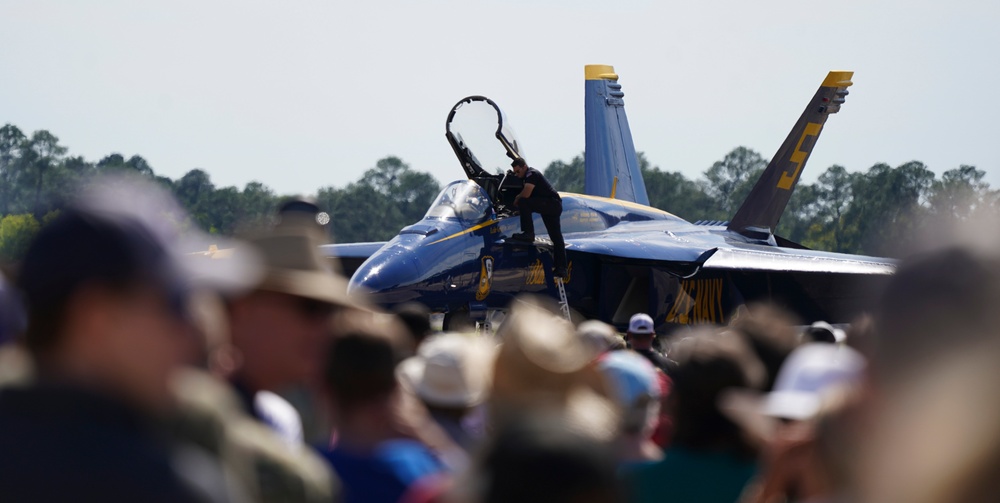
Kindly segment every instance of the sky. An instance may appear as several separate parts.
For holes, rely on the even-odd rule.
[[[328,0],[0,0],[0,124],[11,122],[27,132],[44,129],[58,136],[71,153],[95,161],[111,153],[143,156],[157,173],[177,178],[195,167],[206,170],[218,187],[260,181],[282,194],[311,194],[321,187],[346,185],[391,154],[444,183],[464,176],[443,135],[448,110],[462,97],[480,93],[498,102],[515,128],[529,163],[541,169],[554,160],[569,160],[584,150],[584,64],[612,64],[620,77],[634,142],[655,166],[695,178],[736,146],[746,146],[771,157],[829,70],[855,71],[848,103],[828,121],[802,178],[809,183],[832,163],[860,172],[881,161],[894,166],[917,159],[939,173],[966,163],[979,167],[992,187],[1000,187],[1000,127],[996,122],[1000,1],[850,0],[823,3],[798,0],[607,1],[579,0],[377,0],[345,2]]]

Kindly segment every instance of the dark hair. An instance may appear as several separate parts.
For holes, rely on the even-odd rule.
[[[395,367],[398,360],[397,353],[391,341],[386,337],[355,331],[334,338],[328,348],[324,368],[324,381],[338,409],[344,411],[348,411],[360,405],[382,399],[393,392],[396,386]]]
[[[926,371],[926,364],[949,352],[965,350],[994,339],[998,322],[997,306],[1000,301],[1000,259],[994,256],[984,256],[967,249],[951,248],[911,258],[902,264],[887,285],[875,313],[876,336],[874,340],[872,370],[879,379],[901,376],[911,370]]]
[[[757,372],[761,373],[760,364],[742,341],[733,334],[720,334],[704,331],[678,342],[671,353],[678,363],[671,376],[673,383],[669,399],[669,403],[675,426],[673,444],[693,450],[727,452],[745,458],[753,458],[756,453],[754,448],[746,439],[741,429],[721,412],[718,407],[719,398],[723,391],[732,388],[751,388],[755,382],[753,366],[757,366]]]
[[[27,327],[24,338],[27,348],[36,354],[44,353],[57,344],[67,321],[66,312],[75,296],[86,286],[99,286],[117,292],[125,292],[145,282],[163,287],[171,300],[181,304],[183,293],[179,278],[174,277],[167,252],[147,228],[137,221],[113,219],[84,211],[69,209],[41,230],[28,248],[17,278],[17,285],[24,294],[27,310]]]
[[[753,304],[748,307],[745,313],[734,320],[731,326],[736,331],[742,335],[764,367],[767,373],[766,380],[763,384],[762,391],[771,391],[779,371],[785,360],[798,344],[798,336],[794,327],[800,322],[793,314],[773,304]]]
[[[512,167],[527,167],[527,163],[526,163],[525,159],[519,157],[519,158],[513,160],[511,164]]]
[[[393,311],[405,326],[415,346],[419,346],[424,339],[432,333],[430,322],[430,312],[427,306],[418,302],[408,302],[394,308]]]
[[[615,457],[608,447],[591,438],[574,433],[555,418],[539,418],[527,416],[502,426],[485,451],[476,473],[482,480],[480,501],[487,503],[519,502],[524,503],[567,503],[581,501],[600,503],[622,501],[622,494],[616,474]]]

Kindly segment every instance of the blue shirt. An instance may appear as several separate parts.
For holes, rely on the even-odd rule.
[[[322,453],[332,466],[344,485],[344,503],[396,503],[413,484],[427,477],[444,473],[445,467],[426,446],[416,441],[407,439],[396,439],[382,442],[373,452],[365,454],[352,452],[340,447]]]

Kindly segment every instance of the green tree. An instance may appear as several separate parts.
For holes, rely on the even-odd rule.
[[[180,203],[190,214],[193,219],[201,228],[208,230],[211,226],[212,195],[215,191],[215,187],[212,183],[209,175],[203,169],[192,169],[174,184],[174,195]]]
[[[862,175],[855,173],[849,173],[843,166],[833,165],[820,175],[817,182],[813,187],[816,193],[815,211],[811,218],[804,219],[810,222],[805,236],[799,238],[804,245],[813,248],[832,251],[845,252],[849,251],[847,236],[853,231],[847,227],[852,223],[845,219],[845,214],[849,209],[854,200],[852,188],[856,178]]]
[[[27,144],[27,154],[30,160],[28,166],[33,185],[33,194],[32,210],[38,219],[47,212],[48,208],[43,207],[42,190],[45,183],[46,175],[58,167],[62,156],[66,153],[67,149],[58,144],[58,138],[46,130],[40,130],[33,133]]]
[[[239,211],[241,218],[239,225],[248,226],[256,226],[265,224],[270,222],[277,208],[278,199],[273,190],[269,188],[259,181],[253,181],[246,184],[240,194],[239,203]]]
[[[543,175],[557,191],[576,193],[584,193],[585,173],[584,154],[582,154],[576,156],[568,163],[561,161],[553,161],[544,170]]]
[[[727,219],[734,215],[767,165],[767,161],[758,153],[746,147],[741,146],[734,149],[721,160],[716,162],[703,173],[704,180],[700,181],[700,185],[705,193],[716,201],[717,207]]]
[[[845,237],[845,248],[850,252],[881,256],[895,256],[904,251],[923,223],[928,211],[923,205],[934,180],[934,175],[922,162],[912,161],[894,168],[882,163],[875,165],[862,175],[854,178],[851,185],[854,201],[845,215],[848,221],[846,226],[850,231]]]
[[[317,195],[322,202],[320,206],[331,214],[331,229],[338,242],[380,241],[389,239],[404,227],[418,221],[426,211],[440,190],[438,182],[429,174],[412,171],[410,167],[397,157],[391,156],[379,160],[373,168],[366,171],[360,180],[347,186],[341,193],[329,187]]]
[[[23,150],[27,139],[23,132],[15,126],[9,123],[0,128],[0,214],[7,214],[12,211],[17,199],[19,180],[23,170]]]
[[[643,153],[638,154],[641,175],[644,180],[649,200],[651,206],[673,213],[692,222],[700,220],[719,220],[727,218],[718,208],[715,201],[705,193],[700,184],[688,179],[681,172],[665,172],[650,164]]]
[[[344,190],[342,197],[338,198],[335,206],[331,208],[331,229],[338,242],[357,242],[380,241],[391,239],[399,230],[395,224],[384,221],[387,211],[388,199],[369,184],[360,182],[350,183]]]
[[[23,257],[30,243],[39,230],[41,225],[30,212],[24,214],[8,215],[0,219],[0,259],[9,262],[18,261]]]
[[[986,173],[969,165],[961,165],[961,167],[944,172],[939,180],[935,180],[931,186],[928,200],[930,212],[938,217],[960,221],[969,219],[984,209],[990,211],[989,197],[990,193],[989,184],[982,181]]]
[[[816,246],[809,239],[810,232],[818,218],[819,202],[821,194],[816,185],[799,183],[792,195],[775,231],[777,235],[808,247]]]

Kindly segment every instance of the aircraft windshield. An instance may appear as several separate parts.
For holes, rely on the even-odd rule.
[[[505,115],[495,104],[482,98],[461,102],[454,110],[454,115],[449,124],[450,131],[463,142],[483,170],[490,174],[500,174],[509,169],[512,159],[508,153],[508,146],[516,155],[525,156]]]
[[[491,204],[487,195],[483,189],[473,181],[466,180],[453,182],[444,188],[429,209],[425,217],[457,219],[467,222],[476,222],[488,215],[491,209]]]

